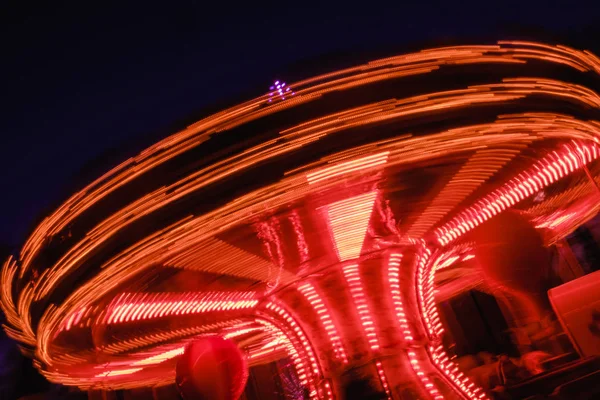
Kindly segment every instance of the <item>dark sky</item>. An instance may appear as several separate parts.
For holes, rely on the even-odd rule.
[[[599,0],[581,1],[502,1],[408,2],[400,0],[386,3],[370,1],[313,3],[301,1],[262,2],[258,1],[206,1],[183,0],[135,2],[127,1],[79,2],[4,0],[0,6],[0,63],[2,99],[0,177],[0,244],[20,245],[36,219],[67,196],[76,186],[90,180],[131,153],[172,132],[207,106],[240,96],[249,97],[262,94],[274,79],[283,79],[292,64],[328,53],[362,51],[374,48],[400,49],[418,42],[466,38],[467,42],[476,42],[478,38],[501,38],[504,34],[524,31],[545,32],[556,37],[576,37],[593,46],[600,38],[584,38],[600,24],[600,4]]]

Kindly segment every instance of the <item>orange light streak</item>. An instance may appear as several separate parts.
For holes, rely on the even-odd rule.
[[[354,176],[357,172],[366,170],[385,164],[388,158],[389,152],[384,152],[382,153],[376,154],[344,162],[328,167],[312,173],[307,174],[307,179],[310,185],[329,179],[351,174]]]

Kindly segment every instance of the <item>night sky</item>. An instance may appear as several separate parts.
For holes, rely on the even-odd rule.
[[[404,2],[338,2],[315,6],[305,2],[245,2],[241,7],[226,1],[215,2],[186,0],[155,2],[92,2],[41,2],[3,1],[0,9],[2,92],[3,101],[0,128],[2,135],[0,218],[0,245],[21,245],[33,224],[76,189],[129,156],[200,117],[207,106],[249,98],[264,93],[274,79],[286,79],[286,72],[299,63],[319,72],[327,71],[328,67],[321,57],[331,53],[351,54],[376,49],[389,49],[388,55],[426,41],[431,44],[452,41],[475,42],[532,32],[559,38],[574,37],[596,43],[595,39],[585,39],[589,30],[600,25],[600,7],[596,1],[501,1],[502,5],[492,6],[486,2]]]

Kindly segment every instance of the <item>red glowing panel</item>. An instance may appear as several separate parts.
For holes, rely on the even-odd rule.
[[[435,232],[440,244],[446,245],[490,218],[550,185],[585,165],[597,159],[599,148],[595,143],[580,144],[574,141],[563,146],[560,151],[553,151],[537,163],[531,168],[512,179],[502,187],[487,195]]]
[[[375,329],[374,323],[365,295],[361,278],[359,272],[359,268],[357,264],[351,264],[343,267],[342,270],[359,316],[359,318],[368,342],[372,350],[378,350],[380,346],[378,340]]]
[[[363,171],[386,163],[389,155],[389,151],[384,152],[344,162],[342,162],[332,166],[326,167],[317,171],[306,175],[309,184],[314,184],[324,180],[344,175],[353,174],[359,171]]]
[[[361,195],[339,201],[327,206],[327,212],[334,242],[339,259],[343,261],[354,259],[359,257],[367,230],[374,204],[377,195],[377,191],[373,191]]]
[[[310,283],[305,283],[298,287],[298,289],[310,303],[312,307],[319,317],[320,320],[323,327],[327,333],[329,340],[334,350],[335,356],[344,363],[349,363],[345,352],[337,329],[333,322],[329,309],[325,305],[321,297]]]
[[[127,293],[120,296],[110,305],[103,321],[108,324],[126,323],[133,321],[148,320],[165,317],[223,311],[230,311],[254,308],[258,303],[255,292],[208,292],[206,293],[173,293],[139,294]]]

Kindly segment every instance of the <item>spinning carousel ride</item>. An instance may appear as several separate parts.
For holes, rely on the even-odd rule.
[[[411,394],[418,399],[484,399],[488,395],[465,376],[448,356],[441,339],[444,329],[435,302],[435,274],[458,261],[477,260],[471,232],[509,210],[534,224],[546,247],[564,237],[599,212],[600,146],[600,59],[589,52],[530,42],[502,42],[492,45],[437,48],[378,60],[290,84],[278,80],[266,94],[203,119],[120,164],[72,196],[36,227],[18,255],[7,260],[2,269],[1,301],[8,323],[5,328],[50,381],[87,389],[122,389],[174,384],[177,362],[190,342],[215,335],[236,342],[250,367],[288,359],[295,379],[310,399],[339,399],[355,372],[366,378],[390,399]]]

